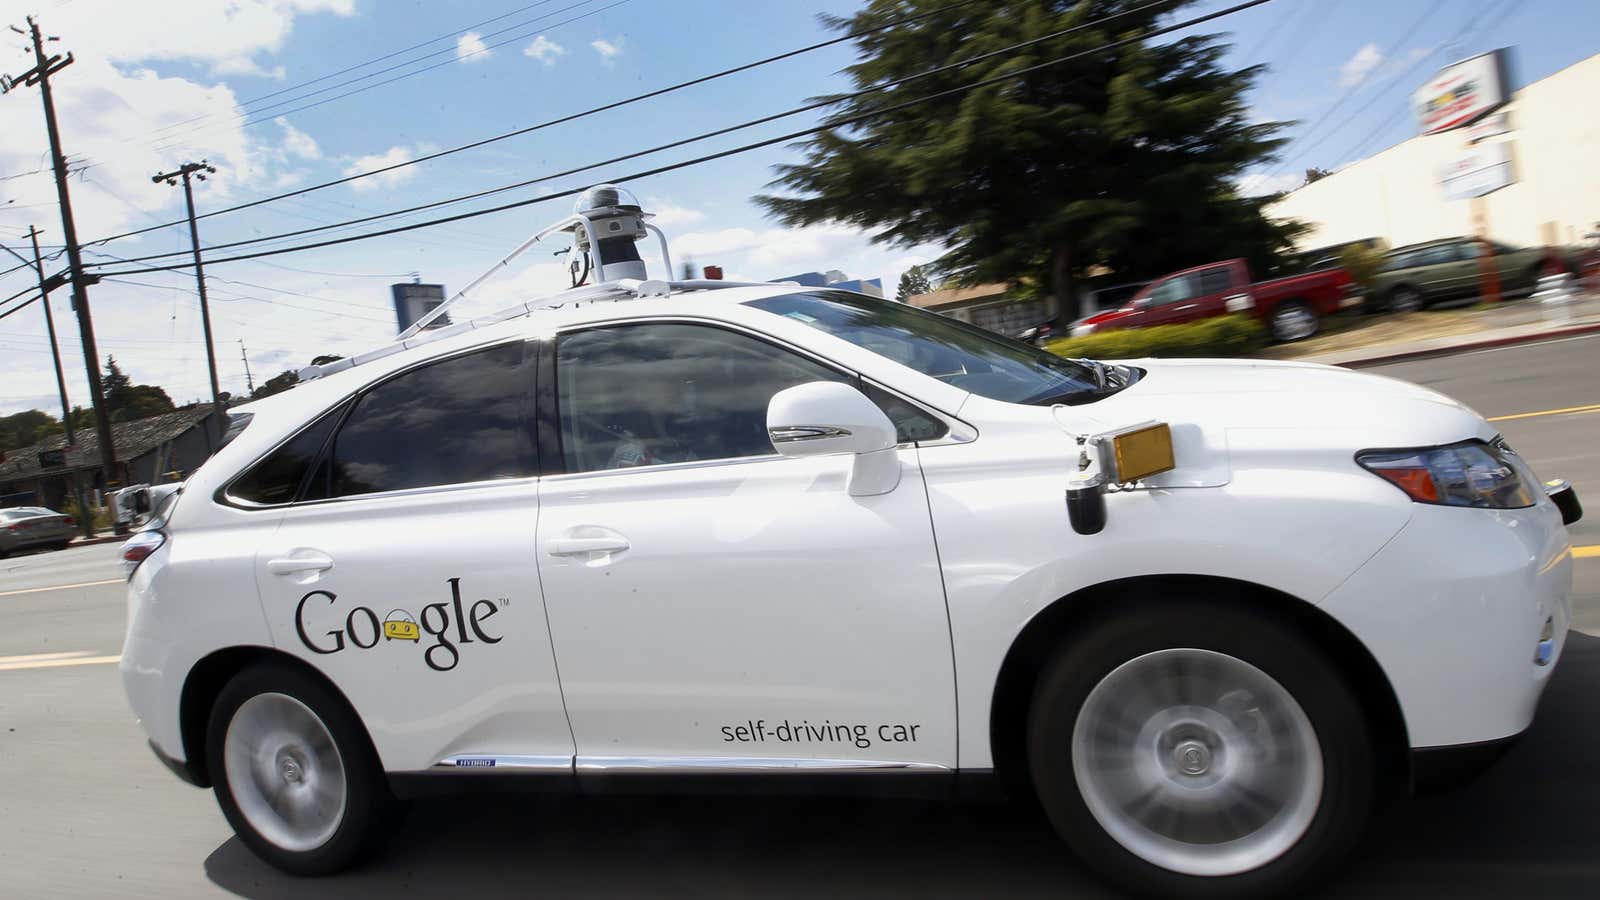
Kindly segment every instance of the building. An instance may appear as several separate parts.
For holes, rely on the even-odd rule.
[[[1600,219],[1600,118],[1592,114],[1600,91],[1600,55],[1595,55],[1507,95],[1498,89],[1504,82],[1504,51],[1449,66],[1416,93],[1420,134],[1295,190],[1269,208],[1271,215],[1303,221],[1312,227],[1298,242],[1302,250],[1380,236],[1392,247],[1445,237],[1476,234],[1519,246],[1580,244]],[[1474,90],[1498,92],[1475,105]]]
[[[850,279],[841,270],[829,270],[825,272],[810,272],[774,279],[777,282],[792,282],[809,287],[830,287],[857,292],[880,298],[885,297],[881,278],[863,279]]]
[[[913,295],[907,299],[907,304],[942,314],[998,333],[1012,335],[1039,324],[1048,316],[1043,302],[1018,300],[1008,295],[1008,286],[1002,282],[968,287],[942,288],[928,293]]]
[[[215,425],[209,430],[203,426],[212,411],[207,404],[111,425],[117,460],[116,480],[123,485],[171,481],[170,472],[184,478],[210,456],[223,429]],[[60,510],[74,494],[74,485],[85,490],[103,490],[98,437],[93,428],[76,431],[76,443],[68,448],[64,435],[57,434],[35,445],[4,452],[0,461],[0,506],[38,505]]]

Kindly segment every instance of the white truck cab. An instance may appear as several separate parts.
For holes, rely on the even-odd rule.
[[[129,698],[157,754],[186,781],[214,788],[227,819],[251,849],[291,873],[331,873],[373,849],[396,798],[443,785],[642,791],[687,778],[712,788],[947,790],[992,780],[1036,795],[1071,848],[1118,884],[1162,895],[1245,896],[1287,890],[1333,865],[1359,837],[1376,795],[1425,782],[1465,754],[1485,758],[1529,727],[1570,620],[1571,552],[1562,519],[1578,515],[1569,488],[1553,498],[1487,422],[1458,402],[1410,384],[1323,366],[1253,361],[1071,361],[914,308],[830,289],[621,281],[566,293],[555,303],[415,337],[253,405],[248,426],[191,477],[161,526],[131,541],[130,618],[121,667]]]

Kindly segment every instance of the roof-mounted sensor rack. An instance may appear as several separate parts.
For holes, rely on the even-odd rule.
[[[635,244],[652,232],[659,238],[664,266],[671,272],[670,252],[663,231],[646,221],[649,217],[630,192],[614,185],[599,185],[586,190],[577,200],[573,214],[537,232],[479,277],[401,332],[394,342],[323,365],[312,365],[299,370],[300,381],[312,380],[382,358],[416,346],[530,314],[536,310],[559,308],[585,303],[663,297],[679,292],[716,289],[757,284],[704,280],[664,281],[647,279],[648,271]],[[560,293],[510,306],[492,313],[439,328],[426,327],[453,305],[544,239],[559,232],[572,235],[567,265],[575,286]]]

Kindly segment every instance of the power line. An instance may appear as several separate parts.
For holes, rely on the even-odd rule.
[[[213,245],[203,248],[204,252],[230,249],[342,228],[447,206],[510,191],[604,166],[623,162],[710,139],[887,90],[920,79],[969,66],[984,60],[1005,55],[1076,32],[1096,27],[1116,19],[1170,4],[1174,0],[1156,0],[1150,3],[995,50],[990,51],[850,93],[830,96],[804,105],[675,141],[530,179],[450,198],[327,225]],[[146,262],[182,255],[183,251],[135,256],[129,262]],[[1082,52],[1087,55],[1124,44],[1114,43]],[[802,136],[837,126],[837,124],[795,133]],[[1167,32],[1159,30],[1151,32],[1151,36]],[[768,146],[770,141],[752,147]],[[514,204],[498,209],[516,208]],[[999,81],[1012,76],[1000,76]],[[571,196],[571,192],[557,196]]]
[[[1434,58],[1447,47],[1478,28],[1480,22],[1497,0],[1491,0],[1475,18],[1469,20],[1453,35],[1433,51],[1418,58],[1403,71],[1394,76],[1386,87],[1381,90],[1377,96],[1385,96],[1425,63]],[[1302,156],[1313,151],[1333,135],[1343,133],[1344,128],[1365,110],[1361,109],[1350,112],[1332,131],[1326,133],[1310,146],[1300,152]],[[1403,105],[1357,143],[1359,147],[1365,147],[1372,138],[1380,134],[1409,109],[1408,105]],[[1525,0],[1507,0],[1507,5],[1499,11],[1497,20],[1502,20]],[[1285,167],[1286,163],[1276,168],[1267,178],[1277,174]]]
[[[655,175],[693,166],[854,124],[886,114],[1006,81],[1086,56],[1135,43],[1271,2],[1271,0],[1248,0],[1223,9],[1150,31],[965,85],[844,118],[833,119],[820,125],[752,143],[618,177],[615,181],[634,181]],[[357,235],[210,260],[213,264],[251,259],[354,242],[455,222],[577,195],[588,189],[584,187],[557,192],[488,208]],[[107,273],[112,276],[188,268],[183,264]]]
[[[1342,158],[1358,157],[1398,119],[1410,111],[1409,105],[1402,105],[1379,125],[1370,131],[1347,151]],[[1483,27],[1478,29],[1478,35],[1493,25],[1501,23],[1520,8],[1526,0],[1508,0],[1507,4],[1493,21],[1486,22]],[[1473,26],[1469,23],[1454,36],[1426,59],[1435,55],[1453,42],[1465,36],[1466,32]],[[1485,14],[1498,0],[1489,0],[1484,9]]]
[[[155,149],[162,152],[176,148],[180,142],[237,123],[242,127],[248,127],[283,116],[311,109],[458,62],[462,59],[522,40],[533,34],[552,30],[599,14],[622,5],[631,0],[615,0],[609,4],[539,28],[462,56],[436,63],[305,105],[273,112],[256,119],[250,117],[277,107],[358,82],[442,53],[454,53],[453,49],[441,51],[337,85],[310,93],[294,100],[284,101],[243,115],[230,122],[209,128],[196,129],[183,135],[168,136],[174,143],[162,144]],[[582,6],[596,0],[581,0],[542,18]],[[159,140],[151,143],[160,144]]]
[[[540,0],[538,2],[525,5],[498,16],[468,25],[462,28],[356,64],[243,101],[238,105],[241,109],[253,106],[265,100],[340,76],[450,38],[459,36],[472,30],[549,3],[555,0]],[[174,130],[184,125],[214,117],[210,114],[204,114],[159,128],[157,132]]]
[[[1350,99],[1360,92],[1367,80],[1363,79],[1350,87],[1342,96],[1307,128],[1283,147],[1281,152],[1285,154],[1294,144],[1304,140],[1312,134]],[[1436,1],[1394,41],[1380,57],[1380,62],[1391,58],[1417,31],[1425,22],[1434,16],[1443,5],[1444,0]],[[1266,175],[1264,180],[1272,178],[1289,166],[1286,160]],[[1312,147],[1318,146],[1323,142],[1320,138]],[[1407,68],[1407,74],[1416,65]],[[1404,78],[1404,72],[1396,78]],[[1331,133],[1339,133],[1337,128]]]
[[[378,175],[596,115],[811,52],[971,4],[975,0],[965,0],[922,13],[900,18],[876,27],[864,29],[657,89],[518,129],[378,168],[202,214],[198,218],[203,219],[237,211]],[[93,240],[90,244],[101,244],[184,223],[180,220]],[[1131,12],[1138,12],[1160,3],[1152,3]]]

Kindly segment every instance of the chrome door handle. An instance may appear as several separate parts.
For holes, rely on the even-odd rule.
[[[628,550],[631,545],[626,539],[619,535],[602,537],[578,537],[554,539],[548,544],[548,552],[553,556],[578,556],[593,553],[615,553]]]
[[[1195,308],[1197,304],[1188,304],[1177,307],[1179,311],[1191,309]]]
[[[271,574],[282,575],[325,571],[334,568],[334,560],[326,554],[316,551],[303,551],[284,557],[271,559],[266,564],[267,569]]]

